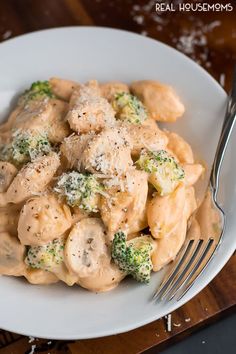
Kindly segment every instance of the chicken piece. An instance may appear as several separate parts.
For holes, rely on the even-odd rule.
[[[182,218],[185,204],[186,194],[186,190],[184,185],[180,184],[173,193],[168,195],[164,196],[155,195],[152,199],[148,204],[147,211],[148,224],[150,228],[151,233],[154,238],[162,238],[168,236],[175,228],[181,218]]]
[[[191,186],[195,184],[202,175],[204,172],[204,167],[200,164],[183,164],[183,168],[185,172],[185,177],[184,182],[187,186]]]
[[[129,89],[128,85],[121,82],[115,81],[111,81],[101,84],[100,85],[101,95],[105,98],[110,102],[113,100],[114,96],[118,93],[122,93],[124,92],[129,93]]]
[[[69,207],[58,200],[55,195],[49,194],[35,197],[28,200],[21,210],[18,227],[18,236],[20,240],[23,245],[27,245],[40,246],[45,244],[62,235],[67,230],[71,227],[72,223],[72,219],[71,212]]]
[[[53,78],[50,78],[49,82],[51,86],[52,92],[53,94],[63,100],[68,101],[69,101],[70,98],[74,89],[79,86],[79,83],[76,82],[71,80],[67,80],[55,77],[51,77]]]
[[[120,270],[119,269],[114,263],[110,263],[110,264],[100,268],[98,270],[96,273],[89,276],[85,277],[79,279],[78,284],[82,287],[94,292],[104,292],[109,291],[115,288],[126,275],[125,273]]]
[[[49,141],[53,143],[61,143],[62,140],[69,135],[71,131],[68,123],[66,119],[66,114],[68,110],[68,105],[67,103],[60,100],[55,99],[50,101],[53,106],[53,108],[49,118],[49,126],[46,130],[48,137]]]
[[[106,99],[100,95],[100,91],[98,85],[96,81],[90,81],[87,85],[82,85],[74,90],[71,97],[70,101],[69,110],[67,115],[67,119],[72,130],[76,131],[78,133],[87,133],[91,131],[99,131],[106,126],[113,126],[115,123],[115,113],[113,109]]]
[[[131,92],[139,98],[144,104],[148,110],[152,118],[158,121],[167,122],[173,122],[183,115],[185,110],[184,106],[177,95],[172,87],[167,85],[162,84],[156,81],[146,80],[142,81],[136,81],[131,84],[130,88]]]
[[[15,109],[13,110],[8,119],[5,123],[0,126],[0,130],[1,134],[5,133],[9,133],[9,132],[14,126],[14,130],[19,128],[28,122],[32,122],[32,126],[38,126],[40,120],[45,124],[48,120],[48,118],[51,112],[52,106],[48,104],[48,99],[44,100],[40,99],[30,101],[26,104],[22,98],[20,98]]]
[[[20,112],[22,108],[18,105],[10,114],[8,118],[4,123],[0,124],[0,130],[1,138],[5,133],[9,133],[9,131],[13,128],[14,124],[15,121],[17,116]]]
[[[135,233],[131,233],[127,234],[127,241],[131,240],[138,237],[142,236],[142,233],[140,232],[133,232]]]
[[[120,186],[113,188],[107,190],[108,196],[102,198],[100,209],[102,219],[107,228],[109,233],[108,238],[112,240],[115,232],[120,229],[127,233],[132,233],[137,232],[147,227],[147,221],[146,208],[148,189],[148,176],[145,172],[134,169],[126,173],[124,184],[125,184],[124,188]]]
[[[32,162],[29,163],[22,168],[15,177],[9,187],[5,193],[0,194],[0,206],[4,206],[9,203],[17,204],[22,202],[31,196],[36,195],[44,191],[47,186],[52,179],[58,168],[60,164],[60,160],[58,155],[53,152],[48,155],[37,158]]]
[[[187,227],[187,221],[192,213],[196,210],[197,206],[195,197],[194,188],[189,186],[186,190],[186,195],[184,208],[182,217],[181,217],[173,231],[166,237],[159,239],[155,240],[156,247],[152,255],[153,270],[158,271],[167,264],[173,260],[174,260],[181,248],[184,242],[186,237]],[[195,228],[198,226],[194,224],[197,222],[193,220],[193,224],[191,224],[191,232],[196,231]]]
[[[50,121],[50,116],[53,110],[53,105],[51,101],[47,98],[30,100],[26,102],[21,98],[18,103],[16,110],[15,118],[13,123],[14,129],[30,130],[38,132],[44,132],[44,133],[48,130]]]
[[[27,280],[30,283],[36,285],[47,285],[57,283],[59,280],[56,275],[48,271],[42,270],[43,269],[38,269],[26,268],[25,273],[24,271],[24,276]]]
[[[149,117],[147,119],[143,121],[142,126],[148,127],[151,128],[151,129],[156,131],[157,129],[158,131],[161,129],[159,129],[157,121],[156,121],[153,119]]]
[[[10,118],[9,123],[9,127],[14,128],[14,130],[20,130],[34,132],[37,134],[46,134],[51,142],[60,142],[65,137],[69,135],[70,131],[69,126],[65,118],[68,107],[67,103],[57,99],[51,99],[46,98],[42,99],[36,99],[25,102],[23,99],[20,99],[17,107]]]
[[[153,271],[158,271],[162,269],[166,265],[175,259],[180,250],[184,243],[186,236],[186,232],[188,233],[188,237],[195,239],[200,238],[201,234],[199,225],[194,218],[192,222],[189,230],[187,232],[187,223],[185,218],[182,218],[178,223],[177,227],[171,234],[164,238],[155,241],[157,246],[155,250],[152,255]]]
[[[183,214],[188,221],[189,218],[194,212],[197,208],[197,204],[196,200],[194,187],[191,186],[186,188],[186,192],[185,203],[184,210]]]
[[[73,134],[66,138],[65,138],[60,147],[60,150],[62,154],[62,156],[65,160],[65,167],[70,169],[74,168],[78,170],[80,169],[81,161],[81,157],[83,152],[87,146],[89,142],[95,135],[93,132],[91,133],[79,135]]]
[[[171,261],[175,259],[175,258],[182,246],[184,242],[186,235],[187,226],[187,222],[185,218],[181,218],[178,222],[174,230],[166,237],[156,240],[156,247],[151,257],[153,266],[153,271],[158,271]]]
[[[81,157],[81,167],[86,170],[92,173],[98,173],[106,175],[120,175],[124,173],[131,167],[133,163],[131,157],[131,151],[132,145],[129,137],[125,129],[117,127],[118,128],[106,128],[92,139],[88,143],[87,147],[85,148]]]
[[[18,222],[20,214],[20,207],[15,205],[8,205],[7,207],[1,208],[0,209],[0,232],[9,232],[11,235],[16,236],[17,236],[17,230]]]
[[[83,219],[88,217],[88,212],[87,212],[82,209],[78,207],[73,207],[72,210],[72,225],[73,225],[82,220]]]
[[[142,149],[146,148],[147,150],[156,151],[165,149],[167,145],[168,141],[168,139],[165,134],[158,127],[156,123],[155,122],[155,127],[151,127],[151,125],[144,125],[146,124],[141,125],[127,124],[125,125],[129,135],[130,136],[133,147],[130,153],[134,156],[138,156],[140,153]]]
[[[8,162],[2,161],[0,161],[0,193],[2,193],[6,191],[11,183],[13,179],[16,175],[18,171],[16,167],[12,164]]]
[[[68,286],[72,286],[78,282],[78,275],[73,273],[69,271],[68,270],[64,263],[63,262],[60,266],[54,269],[52,269],[52,273],[60,280],[67,284]]]
[[[7,232],[1,232],[0,235],[0,274],[4,275],[21,276],[24,272],[25,266],[24,262],[25,248],[24,246],[20,244],[19,240],[17,238],[13,237]]]
[[[97,218],[85,218],[74,225],[67,239],[65,246],[65,263],[68,269],[75,274],[80,278],[88,277],[95,274],[98,270],[103,268],[109,265],[110,261],[110,257],[107,246],[105,242],[105,228],[101,220]]]
[[[34,132],[34,131],[38,134],[46,134],[50,142],[56,143],[61,142],[64,138],[70,134],[70,131],[68,123],[65,118],[68,107],[67,103],[57,99],[50,99],[47,103],[45,110],[39,111],[38,115],[34,116],[34,114],[28,117],[22,114],[22,120],[15,123],[15,127],[22,130]]]
[[[165,132],[168,138],[168,143],[167,147],[177,156],[179,162],[185,164],[192,164],[194,163],[194,159],[193,152],[190,146],[182,137],[175,133],[166,131]]]

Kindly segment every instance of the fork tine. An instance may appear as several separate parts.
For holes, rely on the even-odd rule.
[[[210,253],[208,257],[202,265],[199,272],[195,272],[192,276],[182,293],[178,296],[177,301],[179,301],[187,292],[193,285],[197,279],[203,272],[215,254],[218,247],[218,243],[214,248],[212,252]],[[212,243],[213,245],[213,242]]]
[[[172,266],[170,269],[170,270],[165,276],[160,286],[153,296],[153,299],[157,299],[160,295],[165,289],[169,284],[177,272],[188,255],[189,252],[192,246],[194,241],[192,240],[188,240],[185,245],[179,253],[178,255],[172,264]]]
[[[210,249],[214,241],[214,239],[210,238],[204,246],[202,251],[198,258],[195,258],[195,262],[192,263],[192,267],[189,268],[189,272],[186,272],[185,277],[183,277],[181,282],[177,284],[177,286],[171,294],[169,295],[172,295],[168,297],[168,301],[171,301],[180,289],[181,290],[186,284],[187,286],[190,280],[191,282],[191,278],[196,274],[198,269],[202,263]]]
[[[176,287],[181,280],[182,280],[196,258],[202,245],[203,241],[201,238],[199,241],[198,239],[191,253],[179,271],[172,280],[172,281],[162,294],[161,299],[164,300],[167,296],[168,298],[168,294],[172,294],[172,292]]]

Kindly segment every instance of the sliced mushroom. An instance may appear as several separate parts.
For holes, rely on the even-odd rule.
[[[110,258],[107,247],[105,241],[105,229],[103,224],[101,220],[97,218],[87,218],[78,222],[72,229],[67,239],[65,247],[65,262],[68,269],[72,272],[76,274],[79,278],[83,278],[88,277],[97,273],[99,269],[102,269],[107,266],[110,262]]]
[[[144,104],[147,108],[152,118],[159,121],[168,122],[172,122],[182,116],[185,110],[183,103],[180,100],[173,88],[170,86],[162,84],[156,81],[146,80],[142,81],[136,81],[131,84],[130,88],[131,92],[139,98]]]
[[[0,194],[0,206],[4,206],[9,203],[17,204],[21,202],[34,195],[38,195],[39,193],[43,192],[49,183],[52,179],[58,168],[60,164],[60,160],[58,155],[53,152],[47,156],[43,156],[36,159],[33,162],[29,163],[22,168],[15,177],[9,187],[5,193]]]
[[[184,207],[185,206],[186,190],[184,185],[180,184],[173,193],[168,195],[164,196],[155,195],[152,199],[148,204],[147,211],[148,224],[150,228],[152,236],[155,238],[161,238],[165,237],[171,233],[175,228],[179,221],[183,215]]]
[[[74,89],[79,86],[79,83],[76,82],[71,80],[67,80],[55,77],[51,77],[49,81],[50,85],[51,85],[53,94],[62,99],[66,101],[69,101],[70,98]]]
[[[193,164],[194,162],[194,158],[192,149],[190,146],[182,137],[175,133],[166,131],[165,132],[168,138],[168,143],[167,147],[175,154],[180,162],[184,164]]]
[[[129,90],[129,86],[121,82],[116,81],[112,81],[101,84],[100,83],[100,88],[102,96],[108,100],[109,102],[112,101],[112,100],[117,93],[127,92],[128,94]]]
[[[67,119],[72,130],[76,131],[78,133],[87,133],[91,131],[99,131],[106,126],[113,126],[115,123],[115,116],[114,111],[112,107],[105,98],[101,96],[99,87],[97,81],[90,81],[87,85],[82,85],[74,90],[71,97],[70,101],[69,110],[67,115]]]
[[[1,232],[0,235],[0,274],[5,275],[19,276],[23,275],[25,267],[24,259],[25,253],[25,248],[24,246],[20,244],[19,240],[15,237],[11,236],[9,233],[5,232]]]
[[[126,131],[122,128],[118,127],[119,128],[106,128],[92,139],[89,141],[88,145],[83,152],[81,159],[81,164],[84,169],[90,172],[95,173],[100,173],[106,175],[119,175],[127,171],[132,164],[131,153],[132,144],[128,135]]]
[[[102,198],[100,210],[103,221],[109,232],[109,239],[112,239],[114,234],[119,228],[129,233],[137,232],[145,228],[147,224],[146,206],[148,191],[148,176],[145,172],[134,169],[127,172],[124,189],[122,192],[120,187],[111,189],[106,191],[108,195],[103,197]]]
[[[18,236],[22,244],[27,245],[39,246],[45,244],[62,235],[67,230],[71,227],[72,223],[72,218],[70,208],[66,205],[58,200],[55,195],[51,194],[47,194],[49,195],[35,197],[28,200],[21,210],[18,227]]]
[[[6,191],[18,171],[16,167],[12,164],[8,162],[4,162],[0,161],[0,193],[2,193]]]

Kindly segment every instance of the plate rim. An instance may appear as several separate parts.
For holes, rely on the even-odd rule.
[[[94,26],[66,26],[64,27],[46,28],[17,36],[0,43],[0,52],[6,47],[13,44],[21,39],[33,37],[41,33],[67,31],[82,31],[86,30],[93,31],[114,32],[126,34],[126,35],[141,38],[154,44],[158,44],[165,47],[185,60],[187,59],[196,69],[207,77],[226,99],[227,94],[217,80],[213,77],[202,67],[185,54],[170,46],[158,40],[130,31],[110,27]],[[87,339],[104,337],[122,333],[139,328],[140,327],[153,322],[157,320],[161,317],[167,314],[165,310],[162,314],[150,316],[149,319],[141,320],[133,325],[132,324],[120,326],[120,330],[115,331],[111,329],[107,330],[101,330],[94,334],[81,335],[63,335],[41,336],[34,332],[26,333],[23,331],[5,326],[0,328],[4,330],[17,333],[21,335],[47,339],[64,340],[68,340]],[[189,296],[186,294],[180,304],[175,300],[171,306],[171,312],[172,312],[189,301],[211,282],[222,269],[235,251],[233,245],[232,248],[228,248],[223,261],[217,270],[213,270],[206,280],[202,279],[200,284],[198,284],[198,289],[193,296]]]

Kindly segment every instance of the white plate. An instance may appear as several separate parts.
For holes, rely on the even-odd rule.
[[[10,40],[0,45],[0,117],[3,118],[15,93],[23,90],[36,80],[56,76],[83,81],[94,78],[101,81],[112,80],[130,81],[140,79],[156,79],[174,86],[184,102],[186,109],[186,115],[170,128],[177,131],[190,141],[197,154],[205,159],[209,165],[211,164],[225,109],[226,95],[222,88],[201,68],[188,58],[171,48],[159,42],[134,34],[123,31],[101,28],[74,27],[48,30],[37,32]],[[46,286],[33,286],[20,279],[5,277],[0,277],[0,327],[18,333],[40,337],[58,339],[74,339],[91,338],[115,334],[133,329],[155,320],[169,313],[190,299],[206,286],[221,269],[234,251],[236,243],[236,219],[233,215],[236,198],[235,180],[236,168],[236,160],[231,157],[231,148],[229,148],[223,170],[223,181],[220,195],[228,217],[226,233],[218,254],[200,279],[181,301],[155,304],[149,300],[162,276],[162,272],[153,275],[150,285],[142,285],[127,279],[114,291],[102,294],[93,294],[76,286],[70,288],[61,284]],[[235,132],[230,145],[236,142]]]

